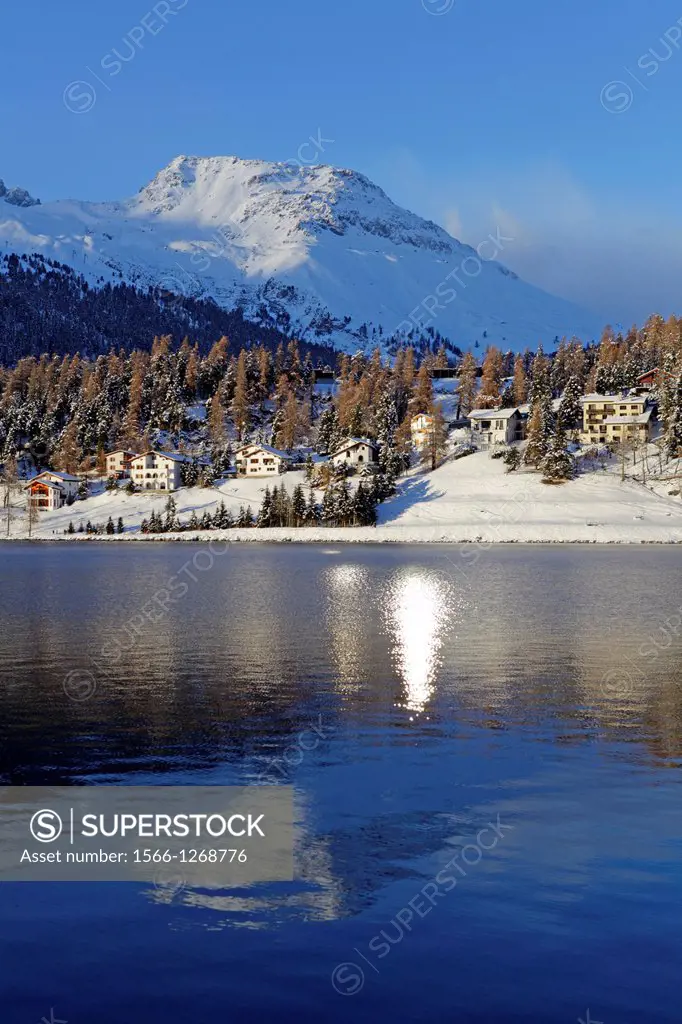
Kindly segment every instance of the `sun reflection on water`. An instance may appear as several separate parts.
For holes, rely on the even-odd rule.
[[[329,593],[329,605],[327,611],[327,619],[331,640],[331,647],[340,679],[341,689],[349,694],[355,692],[366,678],[367,667],[370,660],[369,649],[371,635],[368,630],[370,590],[370,577],[366,568],[351,564],[341,564],[328,568],[324,574]]]
[[[435,690],[435,681],[441,662],[441,652],[448,624],[452,614],[452,587],[437,574],[423,570],[407,569],[401,571],[389,585],[384,612],[393,643],[392,658],[405,687],[405,699],[398,705],[417,713],[424,711]]]

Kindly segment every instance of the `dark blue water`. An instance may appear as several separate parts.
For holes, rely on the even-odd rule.
[[[207,1024],[214,1021],[429,1021],[574,1022],[587,1017],[609,1024],[679,1021],[682,867],[682,673],[680,662],[681,551],[662,548],[467,548],[350,548],[240,546],[190,565],[198,545],[4,546],[0,558],[0,784],[293,784],[296,790],[297,879],[234,891],[188,890],[132,884],[5,884],[0,887],[0,1019],[3,1024],[64,1020],[72,1024]],[[180,571],[188,592],[149,619],[149,604]]]

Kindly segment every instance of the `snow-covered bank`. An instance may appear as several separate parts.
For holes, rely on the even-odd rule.
[[[103,543],[133,542],[150,543],[214,543],[218,545],[248,543],[270,544],[274,543],[334,545],[391,544],[402,545],[425,544],[438,544],[488,547],[497,544],[543,545],[554,544],[585,545],[665,545],[682,543],[682,531],[665,535],[618,538],[607,532],[593,531],[590,536],[546,536],[505,538],[491,534],[465,537],[457,530],[408,530],[400,532],[378,528],[301,529],[285,528],[186,532],[175,534],[106,536],[84,535],[41,537],[20,537],[0,538],[0,544],[25,543],[45,544],[62,542]]]
[[[559,486],[544,485],[537,473],[506,474],[501,462],[481,453],[445,464],[432,473],[409,476],[400,482],[397,495],[380,506],[378,527],[350,528],[307,528],[235,529],[224,531],[194,531],[177,534],[141,535],[139,525],[155,509],[162,514],[167,495],[103,493],[57,511],[42,513],[32,536],[38,540],[106,540],[167,541],[224,540],[232,542],[300,542],[332,545],[342,543],[682,543],[682,499],[666,494],[674,485],[655,483],[654,490],[631,481],[621,482],[616,464],[604,471],[599,469]],[[212,512],[221,500],[234,515],[241,505],[250,505],[254,513],[259,509],[267,479],[242,479],[223,483],[219,487],[183,489],[174,494],[180,519],[186,521],[193,510]],[[125,533],[119,537],[87,537],[82,534],[65,535],[68,524],[103,523],[110,517],[124,519]],[[27,539],[25,517],[11,524],[11,539]],[[290,473],[279,479],[291,494],[295,484],[304,482],[303,473]]]

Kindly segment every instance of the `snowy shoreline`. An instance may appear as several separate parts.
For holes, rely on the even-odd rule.
[[[632,480],[621,481],[617,465],[585,473],[557,488],[543,484],[539,474],[528,472],[506,473],[500,461],[480,453],[455,461],[448,461],[431,473],[414,474],[399,480],[396,495],[378,506],[379,523],[374,527],[302,527],[238,528],[143,534],[140,527],[153,511],[163,517],[168,494],[155,493],[100,492],[70,506],[42,513],[30,539],[24,514],[10,524],[10,537],[0,536],[0,540],[48,542],[77,541],[279,543],[316,544],[443,544],[458,545],[529,544],[682,544],[682,501],[670,482],[653,480],[647,487]],[[173,493],[181,523],[192,515],[213,514],[222,501],[234,519],[247,504],[257,514],[267,481],[260,478],[239,479],[208,488],[183,488]],[[114,527],[120,517],[124,534],[84,533],[88,522],[103,527],[110,518]],[[291,492],[297,484],[306,485],[303,472],[291,472],[277,479]],[[5,534],[4,523],[0,515],[0,534]],[[70,522],[75,533],[67,533]]]
[[[608,537],[596,532],[593,536],[520,536],[502,538],[491,533],[470,537],[457,532],[439,531],[427,527],[422,533],[408,528],[399,532],[393,528],[367,527],[368,528],[292,529],[283,528],[215,530],[169,534],[87,535],[83,534],[31,537],[21,536],[0,538],[0,544],[107,543],[216,543],[241,544],[245,543],[311,545],[325,546],[336,545],[459,545],[489,547],[512,545],[586,545],[618,545],[622,546],[667,545],[674,546],[682,544],[682,530],[675,530],[676,536]]]

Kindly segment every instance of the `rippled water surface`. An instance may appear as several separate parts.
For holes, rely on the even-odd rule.
[[[0,780],[4,785],[290,783],[296,788],[297,880],[232,891],[154,889],[134,884],[6,884],[0,887],[0,1020],[9,1024],[55,1018],[74,1024],[206,1024],[213,1021],[445,1021],[574,1022],[587,1015],[606,1024],[679,1021],[682,855],[682,552],[669,548],[399,547],[238,546],[191,566],[198,545],[5,545],[0,554]],[[185,596],[163,601],[171,577],[187,582]]]

